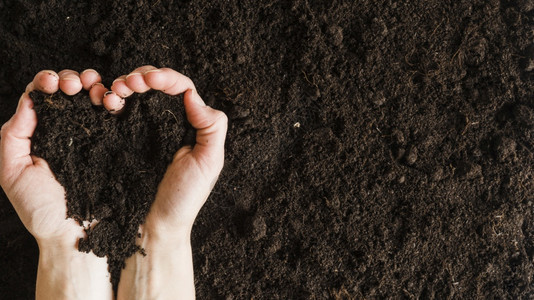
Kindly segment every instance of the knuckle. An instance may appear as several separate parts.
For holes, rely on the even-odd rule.
[[[226,124],[228,123],[228,119],[227,115],[223,112],[219,110],[215,110],[215,118],[216,122],[220,122],[221,123]]]

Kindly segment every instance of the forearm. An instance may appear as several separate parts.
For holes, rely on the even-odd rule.
[[[145,250],[145,255],[138,253],[127,259],[125,268],[122,273],[119,286],[118,299],[195,299],[194,276],[192,258],[192,253],[189,234],[184,234],[179,239],[161,238],[145,235],[140,241],[140,246]]]
[[[40,253],[36,289],[36,299],[113,299],[113,294],[110,281],[106,258],[101,258],[97,257],[92,253],[85,253],[79,252],[74,246],[63,246],[55,244],[39,243]]]

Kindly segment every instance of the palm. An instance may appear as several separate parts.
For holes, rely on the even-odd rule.
[[[162,181],[159,186],[155,201],[147,218],[147,224],[153,224],[164,230],[172,231],[175,228],[184,227],[181,225],[191,225],[199,211],[208,197],[211,190],[211,186],[215,180],[217,176],[211,176],[204,171],[190,149],[184,148],[179,152],[174,160],[167,170]]]
[[[82,228],[74,220],[66,218],[66,206],[65,193],[63,188],[55,178],[45,161],[38,158],[34,158],[34,164],[27,166],[22,172],[9,191],[8,196],[25,226],[36,238],[45,240],[59,238],[69,238],[77,235],[82,232]]]

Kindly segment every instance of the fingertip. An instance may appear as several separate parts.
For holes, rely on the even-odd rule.
[[[85,69],[80,75],[80,79],[85,90],[90,90],[96,82],[97,83],[98,83],[102,80],[101,76],[96,70],[92,69]]]
[[[52,94],[58,91],[59,87],[59,76],[56,72],[49,70],[43,70],[36,74],[33,81],[33,88],[48,94]]]
[[[70,96],[74,95],[78,93],[82,90],[83,86],[79,76],[75,74],[71,73],[65,75],[60,78],[59,85],[60,89],[66,94]]]
[[[33,102],[29,96],[30,95],[26,92],[24,92],[19,99],[18,104],[16,109],[16,113],[18,113],[22,110],[21,109],[29,108],[32,109],[33,107]],[[28,102],[29,99],[29,104]]]
[[[112,114],[119,114],[122,110],[124,107],[125,103],[125,99],[118,96],[115,92],[111,91],[104,93],[103,102],[103,104],[106,109]]]
[[[138,72],[133,72],[126,76],[126,83],[129,88],[135,92],[139,93],[143,93],[149,90],[150,90],[150,86],[147,85],[144,78],[142,74]]]
[[[20,98],[16,111],[12,119],[11,127],[14,131],[14,135],[18,136],[22,136],[29,137],[32,135],[36,125],[37,125],[37,116],[35,110],[33,110],[34,104],[33,102],[27,93],[23,93]]]
[[[33,81],[29,83],[26,87],[25,92],[28,93],[29,93],[35,89]]]
[[[103,105],[103,100],[105,93],[109,91],[103,84],[99,83],[95,83],[91,88],[89,92],[91,103],[96,106],[99,106]]]
[[[134,91],[127,85],[126,81],[126,77],[127,76],[123,75],[113,81],[111,88],[112,91],[116,93],[119,97],[124,98],[128,97],[134,93]]]

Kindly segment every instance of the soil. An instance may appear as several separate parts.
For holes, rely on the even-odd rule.
[[[224,171],[194,225],[192,238],[198,299],[329,299],[390,298],[529,299],[534,295],[534,182],[533,178],[534,148],[534,5],[529,0],[415,1],[212,1],[51,1],[38,4],[25,0],[0,1],[0,123],[12,116],[20,93],[40,69],[96,69],[102,74],[105,84],[143,64],[171,67],[191,77],[207,103],[226,112],[230,120]],[[12,300],[33,298],[38,250],[4,195],[0,201],[0,294]],[[177,123],[168,115],[159,125]]]
[[[144,220],[156,195],[158,185],[173,157],[189,129],[188,144],[194,143],[194,130],[187,124],[183,104],[178,97],[171,97],[164,94],[151,92],[130,97],[121,114],[114,117],[102,107],[93,107],[87,92],[69,97],[60,92],[50,96],[39,92],[32,92],[31,95],[39,122],[32,138],[32,154],[45,159],[61,185],[65,188],[67,201],[67,216],[77,220],[83,227],[85,221],[97,220],[96,226],[86,226],[87,239],[80,240],[79,250],[86,252],[92,251],[99,257],[107,256],[113,285],[116,290],[125,259],[137,251],[142,251],[135,243],[139,226]]]

